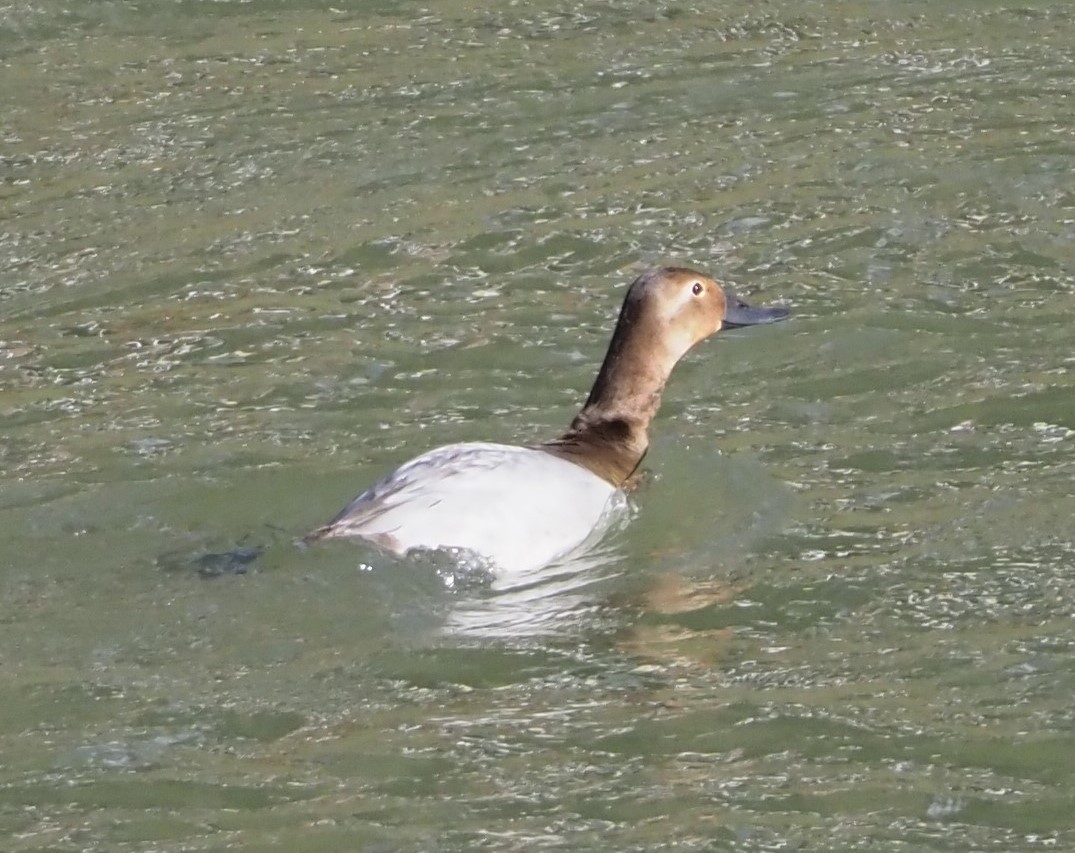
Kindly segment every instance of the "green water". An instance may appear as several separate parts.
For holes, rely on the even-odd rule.
[[[0,7],[0,850],[18,851],[909,850],[1010,851],[1075,848],[1075,335],[1075,15],[1067,3],[903,2],[380,4],[173,2],[45,3]],[[646,264],[691,264],[734,282],[744,297],[793,307],[792,323],[719,335],[688,356],[669,385],[631,523],[589,561],[513,590],[424,559],[401,563],[345,542],[304,550],[293,544],[373,479],[410,455],[453,440],[537,441],[562,430],[589,388],[627,282]],[[246,550],[259,556],[244,565],[211,556]]]

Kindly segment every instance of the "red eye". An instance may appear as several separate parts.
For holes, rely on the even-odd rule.
[[[698,296],[702,294],[704,290],[704,286],[699,282],[695,282],[692,287],[692,291],[693,295]]]

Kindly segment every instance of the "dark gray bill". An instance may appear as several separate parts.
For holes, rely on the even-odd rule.
[[[722,324],[724,328],[737,328],[747,326],[773,323],[787,319],[790,315],[790,310],[782,307],[755,307],[747,304],[726,289],[725,293],[726,303],[726,313]]]

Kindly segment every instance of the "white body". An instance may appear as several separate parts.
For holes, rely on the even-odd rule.
[[[401,555],[415,549],[464,549],[485,558],[501,570],[514,573],[538,569],[566,555],[603,530],[627,502],[623,492],[585,468],[538,449],[489,443],[462,443],[441,447],[411,460],[389,474],[352,500],[328,527],[324,535],[336,537],[359,536]]]

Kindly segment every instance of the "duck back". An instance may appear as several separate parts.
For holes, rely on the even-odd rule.
[[[329,525],[317,532],[318,537],[362,537],[400,556],[416,549],[463,549],[489,560],[504,571],[522,572],[538,568],[570,553],[604,526],[626,503],[623,492],[585,468],[540,449],[489,443],[463,443],[444,446],[417,457],[390,473],[352,500]]]

